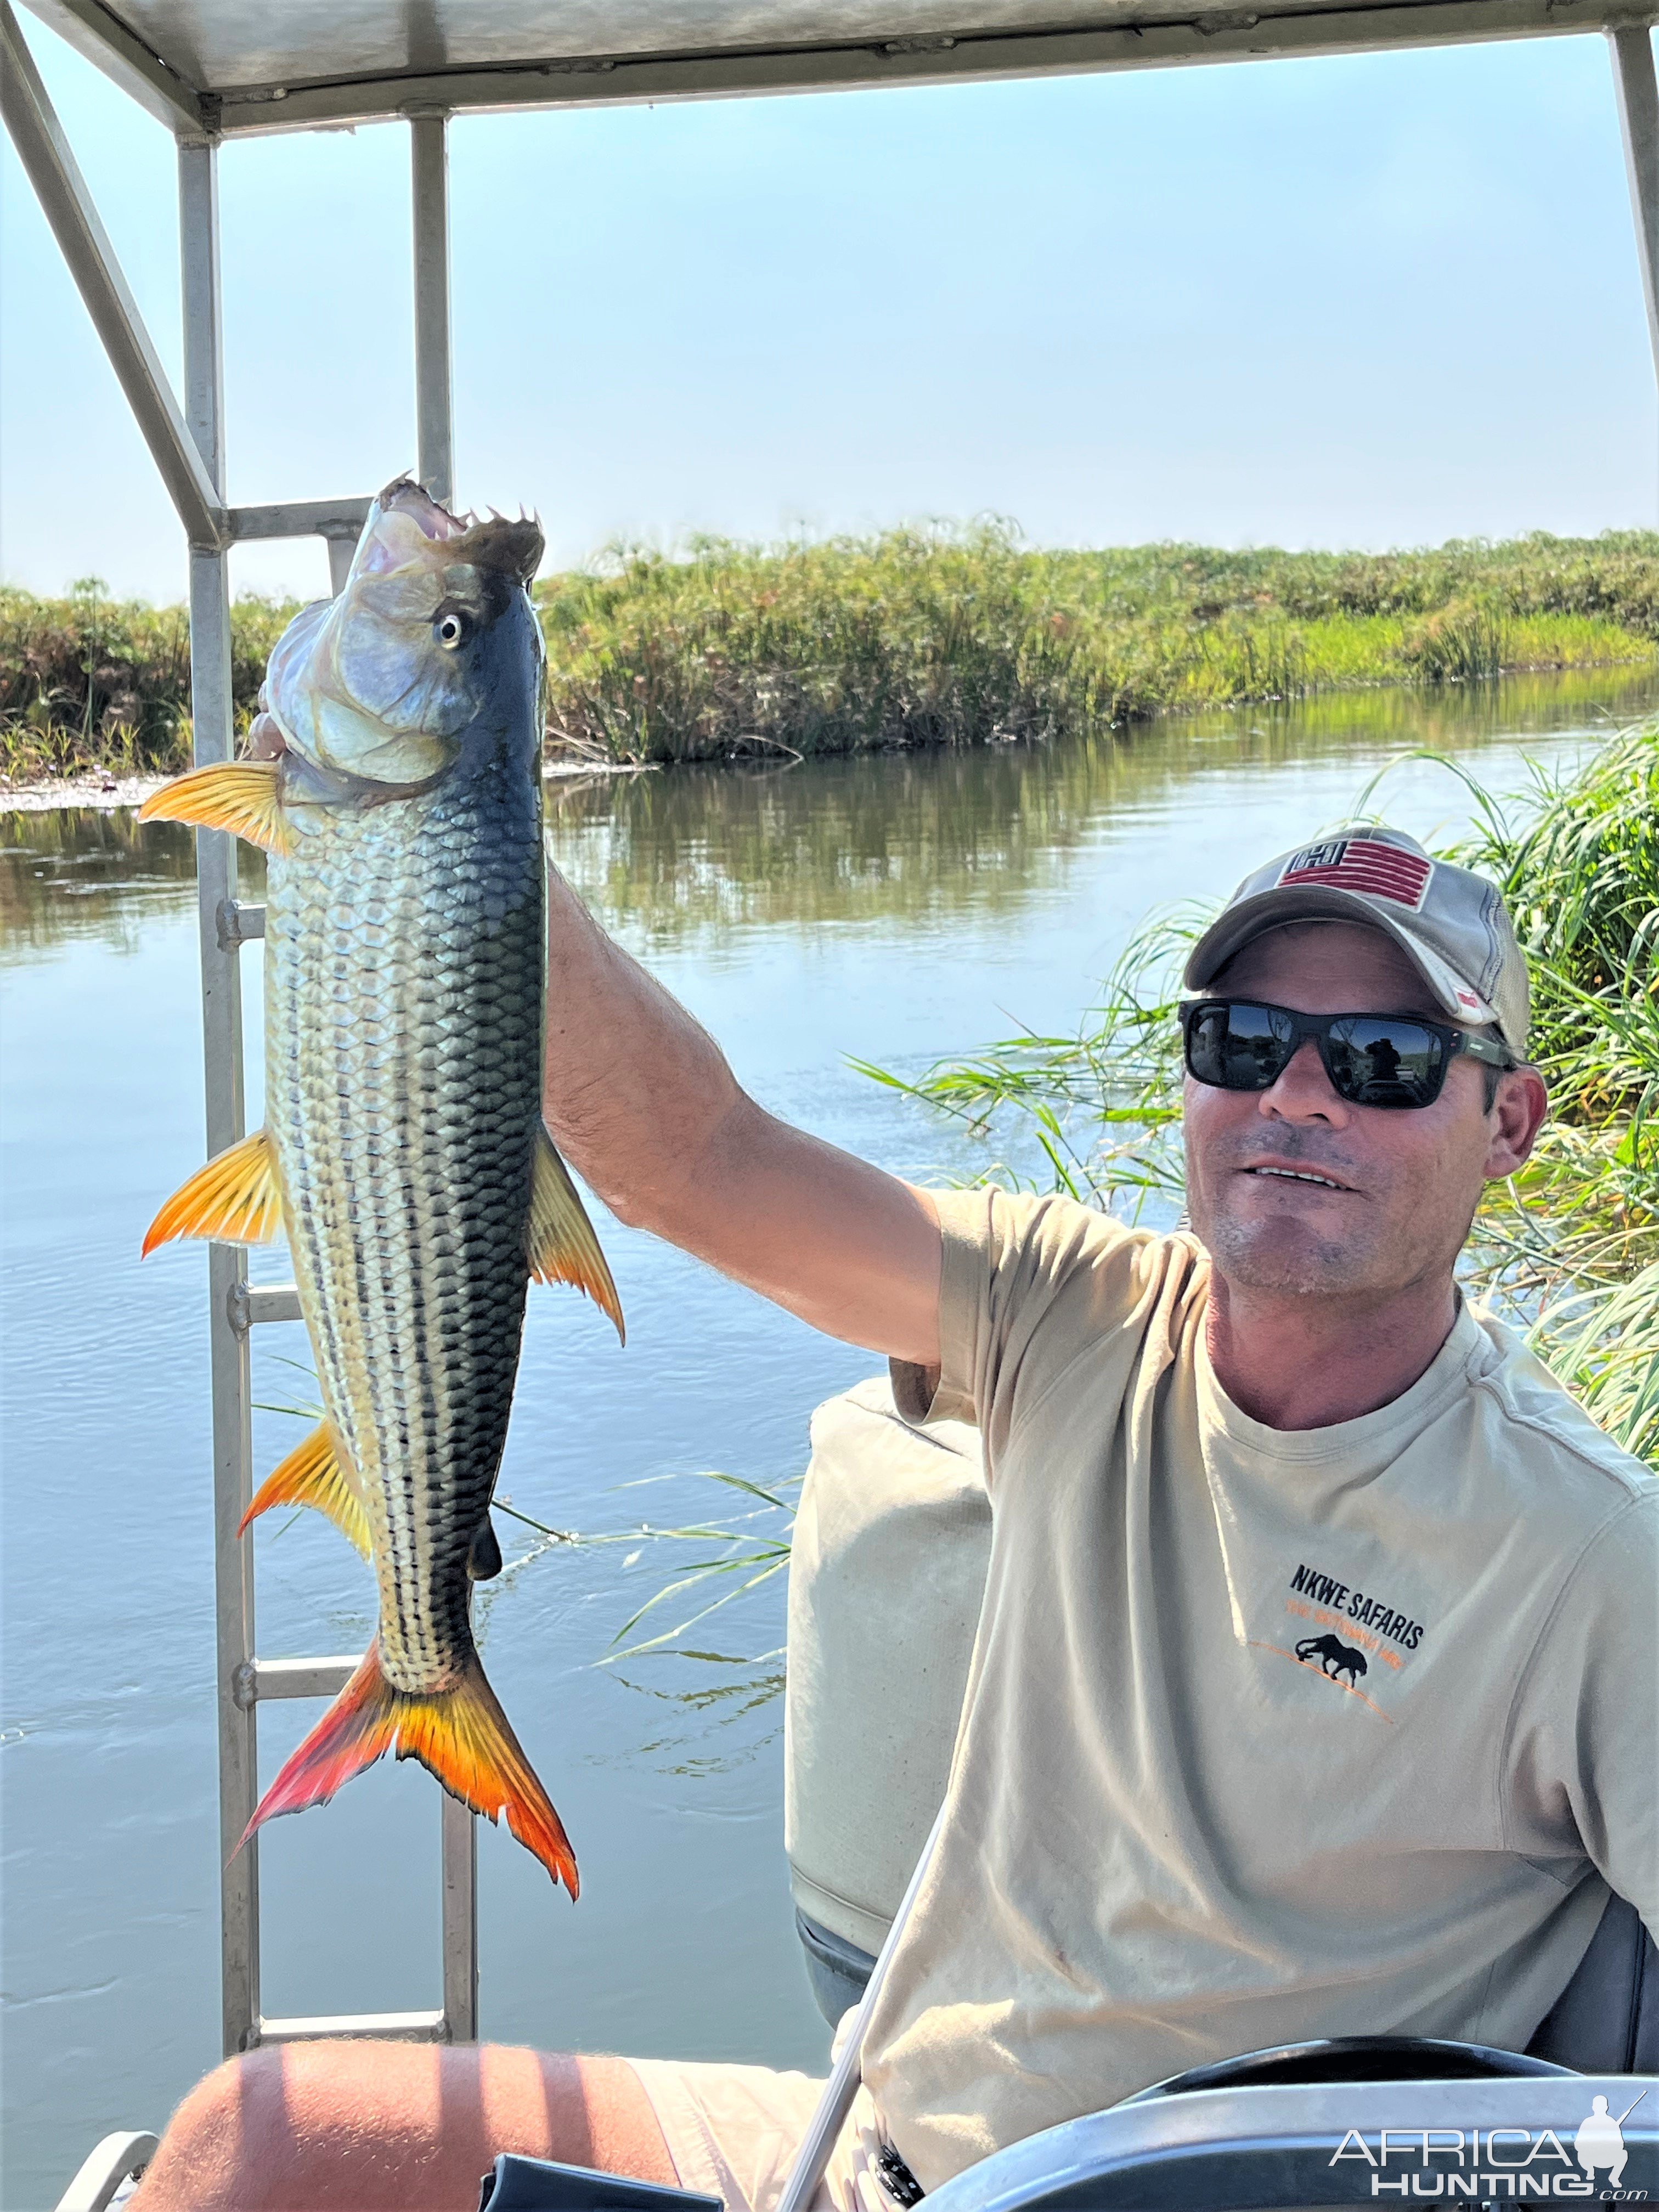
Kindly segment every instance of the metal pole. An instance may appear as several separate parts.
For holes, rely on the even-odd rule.
[[[468,1808],[444,1792],[441,1813],[442,2004],[445,2039],[452,2043],[475,2042],[478,2037],[478,1988],[477,1911],[477,1820]]]
[[[217,546],[223,536],[222,501],[216,482],[186,431],[185,423],[8,1],[0,0],[0,102],[8,131],[192,545]]]
[[[804,2212],[811,2204],[860,2085],[862,2046],[892,1959],[902,1937],[938,1847],[946,1815],[946,1805],[941,1802],[871,1972],[852,2026],[784,2182],[775,2212]]]
[[[454,497],[449,262],[449,237],[447,116],[440,111],[410,113],[418,477],[433,497],[447,506]]]
[[[433,497],[448,506],[454,498],[447,115],[437,110],[410,112],[414,294],[418,477]],[[453,2043],[477,2039],[477,1820],[468,1810],[445,1794],[441,1812],[441,1923],[444,2034]]]
[[[348,526],[323,531],[329,563],[331,594],[336,596],[344,588],[361,533],[361,529]]]
[[[228,2057],[253,2041],[259,2011],[257,1844],[237,1849],[258,1800],[254,1701],[240,1694],[255,1646],[252,1561],[236,1529],[252,1493],[250,1382],[246,1334],[234,1318],[246,1299],[246,1255],[238,1245],[213,1244],[209,1252],[209,1322],[213,1447],[222,1920],[222,2048]],[[216,142],[202,139],[180,143],[179,185],[186,422],[222,507],[225,478]],[[211,1157],[245,1134],[240,983],[236,938],[221,927],[237,890],[237,844],[228,832],[198,831],[198,871],[204,1014],[207,1152]],[[192,549],[190,558],[191,685],[195,760],[198,765],[229,758],[234,750],[228,552]]]
[[[1659,374],[1659,96],[1650,29],[1644,26],[1611,29],[1607,33],[1613,61],[1615,85],[1656,374]]]

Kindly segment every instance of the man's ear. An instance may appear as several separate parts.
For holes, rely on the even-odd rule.
[[[1534,1066],[1524,1066],[1502,1073],[1492,1109],[1487,1115],[1489,1146],[1484,1172],[1487,1181],[1501,1180],[1515,1173],[1529,1156],[1548,1109],[1547,1091],[1541,1076]]]

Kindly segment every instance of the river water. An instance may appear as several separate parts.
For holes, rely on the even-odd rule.
[[[173,1246],[138,1267],[144,1224],[202,1156],[199,1006],[189,833],[115,813],[0,817],[0,1134],[4,1148],[3,1757],[4,2207],[47,2207],[99,2134],[153,2125],[218,2054],[211,1516],[201,1249]],[[723,1042],[742,1080],[770,1108],[896,1170],[969,1171],[974,1157],[918,1109],[848,1068],[854,1054],[910,1073],[1014,1028],[1071,1029],[1134,925],[1154,906],[1224,894],[1250,866],[1341,817],[1382,764],[1388,817],[1426,839],[1468,822],[1469,792],[1425,746],[1512,799],[1539,762],[1562,766],[1659,698],[1659,676],[1626,670],[1445,693],[1346,696],[1296,710],[1153,725],[1120,741],[812,763],[785,770],[689,769],[550,788],[556,854],[599,914]],[[708,1468],[769,1484],[799,1474],[811,1408],[878,1364],[599,1214],[629,1321],[626,1352],[589,1305],[556,1290],[534,1293],[501,1493],[549,1527],[619,1540],[549,1545],[520,1521],[499,1522],[511,1567],[484,1601],[487,1668],[578,1845],[585,1888],[574,1909],[505,1833],[480,1831],[481,2016],[491,2039],[822,2068],[828,2044],[796,1952],[781,1844],[781,1575],[703,1624],[691,1641],[717,1656],[601,1662],[635,1607],[710,1549],[645,1534],[736,1510]],[[284,2014],[400,2008],[437,2002],[437,1788],[416,1766],[380,1766],[327,1808],[276,1825],[262,1838],[264,2009]],[[357,1650],[374,1626],[368,1570],[316,1516],[269,1516],[258,1532],[259,1649],[267,1654]],[[272,1407],[312,1396],[303,1332],[295,1324],[257,1332],[254,1395]],[[267,1779],[317,1708],[263,1708],[260,1766]],[[293,1414],[256,1415],[257,1474],[302,1433]],[[258,950],[246,959],[251,1122],[258,1121]],[[255,1274],[281,1280],[283,1256],[258,1253]]]

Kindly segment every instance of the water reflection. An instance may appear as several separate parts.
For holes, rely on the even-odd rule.
[[[549,814],[561,866],[594,907],[646,947],[673,944],[690,932],[742,926],[922,921],[962,911],[1012,912],[1064,872],[1068,857],[1105,816],[1162,805],[1196,775],[1382,755],[1414,747],[1468,753],[1522,729],[1540,733],[1632,720],[1659,700],[1654,672],[1608,671],[1527,678],[1431,692],[1390,690],[1336,695],[1279,711],[1173,719],[1062,744],[1001,744],[959,753],[885,756],[874,774],[868,758],[839,758],[759,771],[702,767],[549,785]]]
[[[781,1740],[785,1675],[781,1662],[769,1668],[753,1661],[697,1654],[681,1656],[672,1673],[662,1671],[658,1680],[619,1672],[617,1678],[627,1690],[661,1705],[664,1720],[635,1747],[631,1755],[664,1773],[688,1778],[727,1774],[752,1761],[757,1753]],[[766,1723],[757,1732],[732,1727],[757,1716]],[[707,1679],[717,1666],[731,1670],[725,1679]]]
[[[144,906],[154,901],[184,902],[194,897],[194,844],[188,831],[164,839],[153,837],[131,812],[75,809],[34,814],[0,814],[0,960],[27,959],[40,950],[78,938],[100,941],[119,951],[133,950]]]
[[[1659,678],[1652,670],[1588,670],[1427,690],[1393,689],[1331,695],[1288,708],[1165,720],[1062,744],[1012,743],[955,753],[862,757],[762,769],[705,767],[548,782],[549,825],[562,867],[607,921],[646,944],[665,945],[709,927],[940,919],[969,905],[981,912],[1011,911],[1063,869],[1067,856],[1104,815],[1162,804],[1195,775],[1425,748],[1464,753],[1514,735],[1617,724],[1659,704]],[[139,824],[131,811],[70,810],[0,816],[0,958],[17,958],[76,939],[131,951],[143,915],[193,896],[194,833],[177,823]],[[242,896],[263,896],[264,856],[242,848]]]

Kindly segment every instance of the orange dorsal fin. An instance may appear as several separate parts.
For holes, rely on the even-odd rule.
[[[618,1295],[604,1254],[565,1164],[544,1127],[538,1127],[530,1211],[526,1231],[526,1249],[532,1277],[538,1282],[561,1282],[574,1285],[591,1297],[612,1321],[624,1343],[625,1329]]]
[[[278,1466],[263,1482],[239,1525],[238,1535],[244,1534],[255,1518],[277,1505],[309,1506],[330,1518],[365,1558],[371,1556],[370,1530],[360,1486],[332,1424],[324,1420]]]
[[[257,1131],[208,1161],[161,1209],[143,1239],[143,1257],[161,1244],[182,1237],[234,1243],[259,1243],[273,1240],[281,1228],[281,1188],[274,1148],[266,1132]]]
[[[240,761],[210,764],[188,772],[153,793],[139,809],[139,818],[177,821],[200,827],[226,830],[270,853],[284,856],[291,851],[291,840],[280,802],[280,764],[273,761]]]
[[[474,1653],[454,1687],[424,1696],[399,1692],[385,1680],[375,1641],[328,1712],[289,1758],[257,1808],[242,1841],[269,1820],[329,1801],[346,1782],[390,1751],[422,1763],[453,1796],[493,1822],[504,1816],[509,1830],[576,1899],[580,1885],[575,1859],[561,1820],[526,1758]]]

